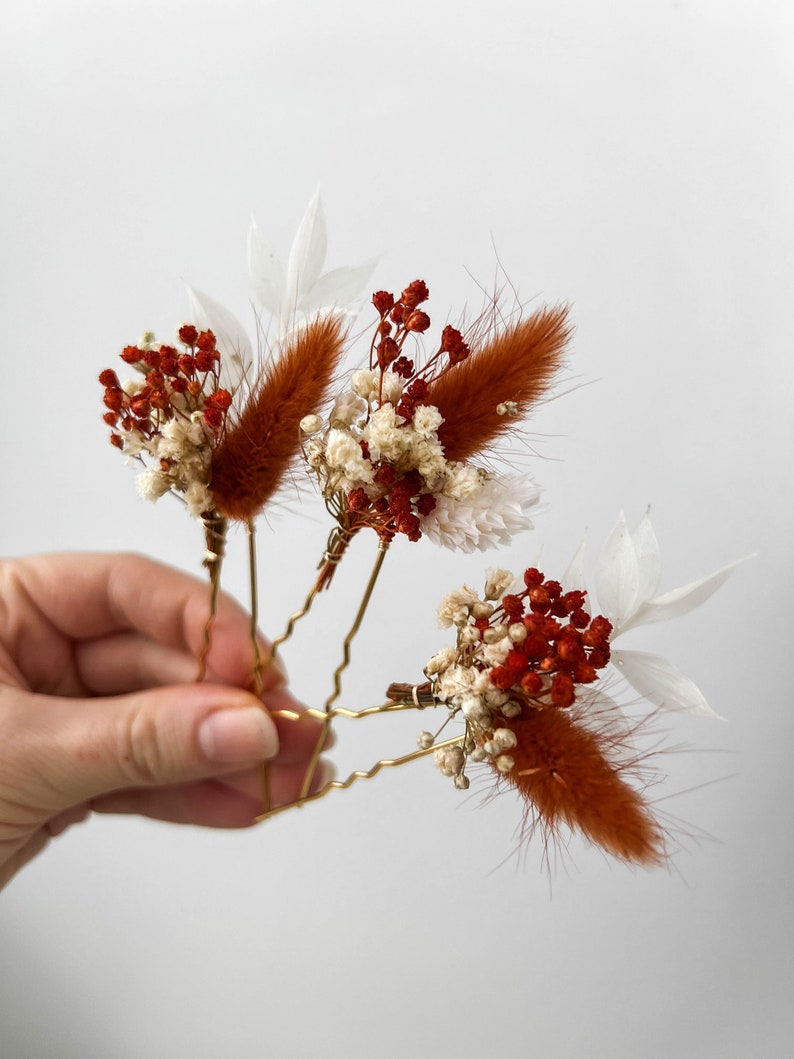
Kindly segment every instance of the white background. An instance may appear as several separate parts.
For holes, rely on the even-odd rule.
[[[19,0],[6,8],[0,54],[2,188],[2,552],[133,548],[199,573],[200,535],[176,504],[138,502],[132,473],[107,443],[96,374],[146,328],[166,334],[187,315],[184,278],[249,318],[244,242],[250,212],[284,253],[314,187],[322,185],[333,266],[380,257],[372,286],[398,289],[418,275],[429,282],[436,324],[479,302],[500,261],[525,302],[570,300],[577,328],[566,395],[539,410],[532,472],[547,489],[548,507],[508,553],[461,558],[401,540],[390,555],[345,695],[350,706],[379,701],[390,679],[417,680],[423,663],[448,637],[434,626],[437,598],[496,563],[522,569],[541,552],[547,573],[559,575],[586,528],[595,548],[623,507],[634,522],[651,503],[669,589],[742,555],[757,553],[706,607],[676,624],[639,630],[635,645],[666,653],[697,681],[727,724],[671,715],[664,724],[672,751],[658,761],[670,777],[658,794],[679,849],[669,871],[631,872],[575,840],[545,868],[540,843],[517,851],[518,804],[457,793],[426,761],[389,773],[247,833],[200,831],[126,819],[97,819],[67,834],[14,881],[0,899],[0,1053],[10,1057],[157,1059],[274,1056],[738,1057],[783,1055],[791,1029],[792,860],[791,527],[791,314],[792,11],[785,3],[730,0],[491,0],[487,2],[138,2]],[[328,529],[320,503],[310,496],[274,513],[261,532],[265,630],[274,635],[304,595]],[[319,704],[375,546],[364,538],[286,655],[297,695]],[[417,719],[378,718],[339,730],[342,771],[412,749]],[[225,583],[244,597],[244,539],[233,538]]]

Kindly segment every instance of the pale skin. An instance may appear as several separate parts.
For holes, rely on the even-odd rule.
[[[321,729],[313,720],[271,719],[268,710],[301,710],[275,666],[265,670],[261,699],[249,692],[252,660],[248,615],[228,597],[221,597],[207,664],[207,682],[196,684],[197,659],[208,609],[208,585],[179,572],[138,556],[72,554],[0,561],[0,887],[55,837],[93,813],[137,814],[165,821],[224,828],[249,827],[261,811],[261,763],[267,759],[272,807],[295,800]],[[313,788],[324,782],[321,768]]]

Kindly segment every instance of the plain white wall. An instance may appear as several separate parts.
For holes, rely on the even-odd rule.
[[[0,48],[2,193],[2,552],[10,555],[62,549],[136,549],[199,572],[200,535],[175,504],[138,502],[133,477],[107,443],[96,374],[146,328],[165,334],[187,315],[183,278],[247,315],[245,236],[250,212],[283,250],[318,182],[329,219],[331,265],[380,256],[373,285],[398,289],[417,275],[429,282],[436,323],[478,301],[500,261],[523,299],[570,300],[577,326],[569,393],[539,411],[534,474],[548,490],[536,531],[504,553],[463,558],[398,541],[379,586],[345,694],[352,706],[379,701],[389,679],[413,679],[446,636],[434,627],[437,598],[496,564],[522,568],[541,551],[546,569],[561,572],[586,528],[597,543],[623,507],[636,520],[650,502],[665,557],[665,588],[681,584],[742,554],[758,553],[707,607],[678,624],[647,629],[636,644],[668,654],[697,681],[728,724],[671,716],[668,743],[692,749],[661,759],[670,776],[659,796],[682,846],[669,872],[631,873],[574,840],[549,877],[538,843],[516,854],[517,804],[458,794],[425,762],[386,775],[250,832],[229,834],[99,818],[61,838],[0,897],[0,1053],[8,1057],[208,1059],[218,1056],[467,1056],[726,1057],[782,1054],[790,1030],[792,693],[789,673],[791,486],[792,13],[785,3],[546,0],[343,2],[17,0],[6,6]],[[274,634],[303,595],[329,526],[311,496],[276,513],[261,531],[265,630]],[[297,694],[319,703],[375,545],[360,539],[338,582],[286,654]],[[342,770],[412,748],[417,723],[384,717],[339,731]],[[233,540],[225,584],[244,598],[243,538]]]

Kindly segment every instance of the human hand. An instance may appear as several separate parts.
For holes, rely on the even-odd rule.
[[[242,827],[252,824],[261,809],[261,761],[270,760],[270,788],[273,807],[295,800],[321,730],[313,720],[274,721],[264,708],[300,710],[275,666],[265,671],[262,701],[247,691],[252,669],[249,618],[229,597],[220,597],[207,664],[207,682],[196,683],[196,657],[207,616],[208,587],[187,575],[138,556],[69,554],[0,561],[0,887],[47,845],[49,839],[93,812],[135,813],[161,820],[217,827]],[[320,769],[313,788],[323,781]]]

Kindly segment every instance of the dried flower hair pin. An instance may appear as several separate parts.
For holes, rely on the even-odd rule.
[[[565,307],[551,307],[503,321],[497,314],[464,331],[448,325],[424,358],[415,339],[429,334],[428,287],[422,279],[409,283],[398,297],[381,289],[371,297],[376,315],[366,366],[353,370],[348,386],[332,393],[348,342],[347,306],[372,272],[372,265],[322,273],[327,238],[319,197],[313,197],[298,231],[285,269],[253,223],[249,239],[249,270],[256,300],[272,314],[271,343],[257,360],[240,321],[208,296],[191,289],[193,321],[178,328],[178,344],[157,343],[150,334],[120,354],[138,377],[122,383],[112,368],[100,374],[112,444],[143,464],[137,488],[149,500],[174,492],[204,527],[210,598],[198,674],[202,680],[218,595],[228,522],[237,521],[247,528],[251,595],[252,687],[262,689],[262,673],[333,576],[355,534],[372,529],[379,543],[375,560],[323,709],[307,711],[324,724],[295,805],[430,754],[442,772],[465,790],[470,764],[481,764],[524,798],[527,818],[552,835],[565,824],[623,860],[651,864],[664,858],[664,834],[642,792],[641,756],[633,747],[633,727],[605,688],[604,672],[609,663],[654,707],[709,711],[695,685],[657,655],[613,649],[614,638],[629,627],[687,612],[718,588],[735,564],[682,589],[656,597],[661,567],[657,542],[647,516],[631,535],[622,518],[601,553],[595,576],[602,614],[591,615],[583,577],[583,549],[559,583],[530,566],[519,582],[502,570],[490,574],[481,597],[467,587],[446,597],[439,612],[442,625],[456,628],[456,643],[433,656],[418,684],[392,683],[385,703],[356,710],[337,706],[353,640],[362,624],[390,542],[399,534],[469,553],[498,546],[532,525],[528,513],[538,499],[538,488],[520,471],[498,474],[485,462],[496,444],[514,434],[549,388],[562,364],[571,331]],[[262,658],[257,635],[258,603],[255,521],[267,504],[301,469],[316,483],[334,523],[309,594]],[[439,709],[444,717],[436,733],[421,731],[418,748],[310,792],[328,727],[339,717],[358,719],[409,709]],[[263,768],[263,818],[282,810],[270,804],[268,770]],[[440,740],[451,721],[463,730]]]
[[[245,328],[234,315],[204,293],[188,287],[194,322],[178,328],[179,347],[159,342],[148,332],[137,345],[124,348],[120,358],[138,371],[140,377],[121,383],[112,368],[100,373],[112,444],[145,464],[137,479],[140,496],[154,501],[169,491],[186,501],[189,512],[203,522],[206,544],[205,560],[211,583],[211,604],[199,666],[202,679],[219,589],[228,521],[241,522],[248,532],[251,591],[251,636],[254,653],[253,685],[260,688],[262,664],[256,632],[258,612],[254,521],[285,482],[302,452],[299,424],[309,410],[321,409],[343,354],[346,331],[344,304],[357,294],[374,265],[322,273],[326,249],[325,220],[317,193],[309,204],[294,241],[286,269],[253,222],[249,235],[249,275],[256,300],[273,314],[276,336],[257,362]]]

